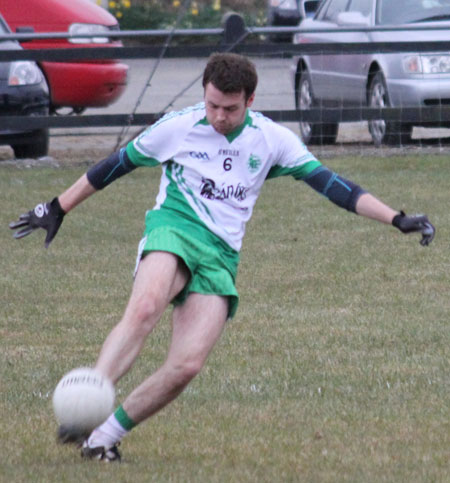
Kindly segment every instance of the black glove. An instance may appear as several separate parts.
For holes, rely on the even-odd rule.
[[[419,232],[422,234],[422,238],[420,241],[421,245],[427,246],[431,243],[434,238],[435,234],[435,228],[429,221],[427,215],[416,215],[408,216],[402,211],[393,218],[392,225],[396,227],[404,233]]]
[[[45,241],[45,247],[47,248],[57,233],[63,220],[65,213],[61,207],[58,198],[54,198],[51,202],[38,204],[35,208],[27,213],[20,215],[19,220],[15,222],[10,222],[9,227],[14,230],[23,227],[22,229],[14,233],[14,238],[19,239],[28,235],[38,228],[43,228],[48,232]]]

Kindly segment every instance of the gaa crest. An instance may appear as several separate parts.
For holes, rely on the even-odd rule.
[[[258,171],[261,165],[261,159],[257,156],[253,154],[250,154],[250,156],[247,162],[247,166],[249,171],[252,173],[254,173]]]

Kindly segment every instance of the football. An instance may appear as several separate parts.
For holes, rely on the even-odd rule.
[[[80,433],[88,434],[96,427],[106,420],[113,410],[115,397],[115,391],[112,382],[93,368],[77,368],[64,375],[57,385],[53,394],[53,407],[56,418],[59,424],[64,427]]]

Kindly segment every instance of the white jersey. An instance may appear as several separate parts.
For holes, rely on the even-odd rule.
[[[246,224],[251,217],[253,209],[265,179],[289,174],[300,180],[321,165],[293,132],[258,113],[248,110],[244,123],[227,136],[219,133],[207,122],[204,102],[184,110],[167,114],[145,131],[127,146],[127,155],[136,166],[154,166],[161,163],[163,172],[159,191],[154,209],[172,209],[182,214],[189,212],[190,217],[195,213],[195,221],[203,224],[236,251],[240,251]]]

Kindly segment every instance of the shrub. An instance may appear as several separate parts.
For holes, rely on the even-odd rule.
[[[200,28],[214,28],[220,26],[223,15],[229,11],[233,11],[242,15],[247,25],[263,25],[265,21],[265,0],[193,0],[177,26],[177,19],[185,3],[181,0],[174,0],[170,2],[162,2],[154,0],[111,0],[108,4],[109,11],[118,19],[122,30],[170,29],[176,26],[181,29]]]

